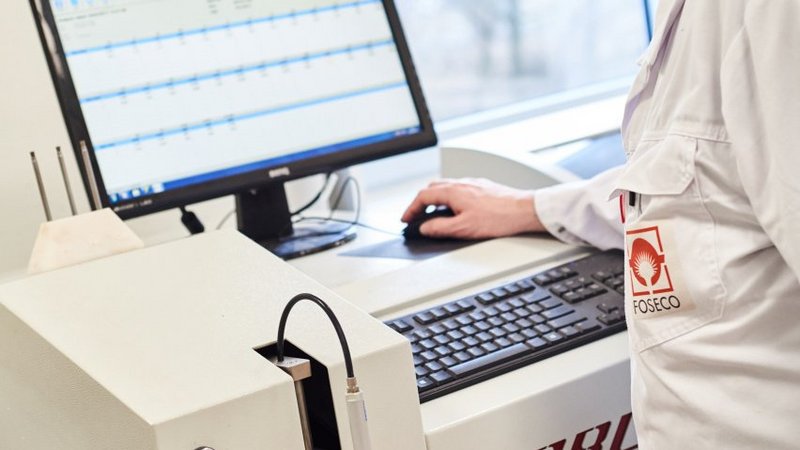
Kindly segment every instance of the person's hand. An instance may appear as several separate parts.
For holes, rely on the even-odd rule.
[[[420,227],[421,234],[430,237],[441,238],[450,237],[464,239],[480,239],[514,235],[527,232],[546,231],[539,220],[535,210],[533,192],[511,188],[485,179],[464,179],[434,181],[426,188],[420,191],[402,216],[402,222],[409,222],[422,213],[428,205],[447,205],[455,212],[455,217],[430,219]]]

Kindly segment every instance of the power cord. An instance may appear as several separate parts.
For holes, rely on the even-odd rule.
[[[366,408],[362,392],[359,387],[354,372],[349,346],[339,321],[329,306],[321,298],[309,293],[302,293],[293,297],[286,305],[280,318],[277,342],[277,363],[282,363],[285,358],[284,354],[285,346],[285,329],[289,314],[294,306],[302,300],[308,300],[318,305],[327,315],[335,330],[341,345],[347,375],[346,386],[346,401],[354,450],[371,450],[371,444],[367,420]]]

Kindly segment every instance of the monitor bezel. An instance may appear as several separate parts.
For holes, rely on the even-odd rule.
[[[432,120],[402,27],[398,13],[393,0],[382,0],[383,5],[397,49],[420,124],[418,132],[378,142],[271,166],[217,179],[124,201],[111,205],[83,115],[49,1],[45,0],[30,0],[32,10],[67,130],[77,161],[82,161],[80,142],[84,141],[89,149],[90,161],[95,174],[102,207],[110,207],[124,220],[225,196],[322,173],[327,173],[351,166],[435,146],[437,139]],[[91,191],[87,171],[83,164],[78,164],[87,197],[91,199]],[[269,178],[269,171],[278,168],[287,168],[279,178]]]

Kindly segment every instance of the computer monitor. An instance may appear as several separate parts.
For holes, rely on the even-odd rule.
[[[283,185],[286,181],[434,145],[437,139],[392,0],[30,0],[73,148],[79,153],[82,140],[87,145],[102,207],[111,207],[121,218],[130,218],[231,194],[236,194],[240,230],[259,242],[292,232],[291,220]],[[85,187],[90,191],[86,169],[81,167]]]

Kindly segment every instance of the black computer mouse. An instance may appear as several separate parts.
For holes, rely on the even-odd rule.
[[[407,223],[407,226],[403,229],[402,233],[405,239],[414,239],[427,238],[420,233],[420,226],[429,220],[440,217],[451,217],[455,216],[455,212],[447,206],[436,206],[434,207],[428,207],[425,212],[420,214]]]

